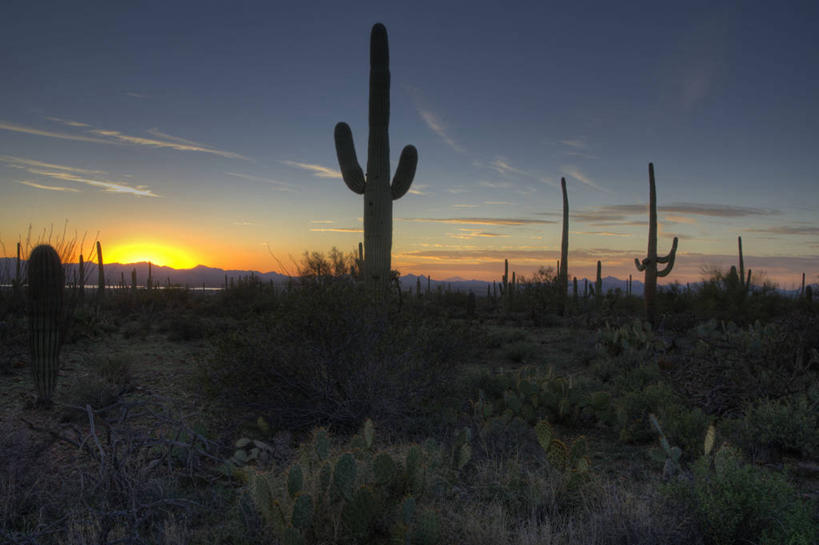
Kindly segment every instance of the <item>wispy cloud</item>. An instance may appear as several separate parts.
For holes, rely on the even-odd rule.
[[[518,168],[511,165],[502,158],[498,158],[490,163],[490,167],[494,170],[503,175],[514,174],[529,177],[532,175],[528,172]]]
[[[4,130],[8,131],[47,137],[66,140],[86,142],[93,143],[110,144],[113,142],[99,138],[90,137],[82,135],[61,133],[57,132],[42,130],[4,122],[0,120],[0,130]]]
[[[447,129],[444,124],[436,114],[430,111],[417,106],[417,110],[422,119],[430,129],[446,143],[450,147],[458,153],[465,153],[466,151],[464,147],[459,144],[448,134]]]
[[[311,172],[316,176],[322,178],[342,178],[341,171],[316,164],[305,163],[287,160],[280,161],[289,166],[302,169]]]
[[[221,150],[208,146],[191,142],[187,143],[180,142],[179,139],[173,140],[161,140],[127,135],[118,131],[101,129],[94,129],[86,132],[95,136],[88,136],[84,134],[73,134],[42,130],[4,122],[0,121],[0,130],[43,136],[51,138],[92,143],[113,145],[124,144],[170,149],[181,151],[189,151],[205,153],[221,156],[227,158],[248,160],[247,158],[235,153]],[[88,126],[85,124],[76,125],[80,122],[71,122],[76,126]]]
[[[410,190],[408,191],[410,194],[419,195],[423,196],[428,194],[427,190],[429,186],[428,184],[414,184]]]
[[[560,140],[559,143],[572,148],[580,150],[587,150],[587,145],[584,139],[580,138],[576,139],[570,139]]]
[[[604,236],[609,237],[631,237],[631,234],[623,233],[618,233],[606,231],[572,231],[571,234],[584,235]]]
[[[453,204],[452,207],[455,208],[475,208],[480,206],[476,204],[457,203],[459,204]]]
[[[256,224],[252,222],[243,221],[239,221],[237,222],[233,222],[233,225],[242,226],[252,226],[256,225]]]
[[[74,182],[101,188],[107,192],[126,194],[148,197],[159,197],[154,193],[145,185],[132,186],[128,183],[103,179],[88,178],[94,176],[101,178],[106,172],[62,165],[11,156],[0,156],[0,163],[15,168],[21,169],[31,174],[64,181]],[[53,186],[31,185],[37,183],[28,181],[27,185],[44,189],[61,190]],[[77,190],[64,187],[63,191],[75,191]]]
[[[124,92],[124,95],[134,98],[143,99],[147,98],[147,95],[141,93],[133,92]]]
[[[52,169],[91,175],[104,173],[103,171],[86,169],[62,165],[40,161],[12,156],[0,155],[0,162],[14,168],[26,169],[33,168],[41,168]]]
[[[397,218],[401,221],[414,222],[441,223],[471,225],[499,225],[512,226],[536,224],[553,224],[557,221],[521,218],[488,218],[468,217],[466,218]]]
[[[18,183],[35,188],[45,190],[57,191],[66,192],[79,192],[79,190],[75,188],[64,187],[56,186],[52,186],[44,185],[29,181],[18,181]]]
[[[463,229],[458,229],[459,233],[449,233],[448,236],[452,238],[459,239],[484,238],[508,238],[509,235],[483,231],[476,229]]]
[[[332,224],[336,222],[332,220],[331,220],[310,220],[310,223],[315,224]]]
[[[601,192],[610,193],[608,189],[602,187],[581,171],[577,166],[567,165],[561,168],[562,173],[573,178],[586,185]]]
[[[311,228],[310,231],[317,232],[331,232],[352,233],[363,233],[363,229],[359,228]]]
[[[784,235],[819,235],[819,227],[813,226],[776,226],[772,227],[747,229],[748,232],[765,233]]]
[[[716,204],[684,203],[673,203],[665,206],[658,206],[658,210],[668,215],[663,220],[681,223],[689,223],[693,221],[687,215],[723,218],[734,218],[760,216],[770,216],[782,214],[779,210]],[[591,209],[572,212],[572,218],[578,221],[598,223],[617,223],[630,224],[633,217],[637,215],[644,216],[648,214],[648,204],[622,204],[618,205],[606,205]]]
[[[493,189],[509,189],[513,187],[513,185],[511,182],[503,181],[489,181],[483,180],[485,181],[479,181],[478,184],[479,186]]]
[[[510,202],[506,201],[484,201],[485,206],[486,205],[509,206],[517,206],[517,203]]]
[[[52,117],[48,116],[50,117],[45,117],[45,119],[62,124],[73,127],[89,127],[89,124],[79,122],[56,117]]]
[[[177,141],[161,140],[127,135],[118,131],[101,129],[96,129],[89,131],[93,134],[112,139],[108,143],[125,143],[134,145],[161,148],[172,149],[180,151],[189,151],[205,153],[221,156],[227,158],[248,160],[247,158],[236,153],[221,150],[206,146],[207,145],[193,143],[189,144]]]
[[[124,182],[105,180],[100,180],[85,178],[71,173],[65,172],[47,171],[35,169],[27,169],[31,173],[65,181],[70,181],[100,188],[107,192],[123,194],[128,194],[140,197],[160,197],[156,194],[145,185],[132,186]]]
[[[270,185],[276,190],[280,191],[291,192],[295,191],[295,189],[292,185],[275,180],[241,173],[229,172],[225,172],[227,175],[250,181],[262,183]]]

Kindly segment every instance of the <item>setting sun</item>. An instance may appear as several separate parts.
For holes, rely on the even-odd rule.
[[[151,242],[132,242],[134,243],[121,244],[113,246],[110,251],[103,249],[103,257],[106,262],[127,264],[127,263],[150,262],[159,266],[168,266],[177,269],[187,269],[195,267],[198,263],[190,253],[183,249]]]

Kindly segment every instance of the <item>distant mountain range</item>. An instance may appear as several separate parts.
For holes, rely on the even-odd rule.
[[[151,265],[152,280],[156,285],[163,286],[168,284],[193,288],[223,288],[227,280],[253,276],[266,283],[272,281],[277,285],[285,285],[291,277],[275,272],[264,273],[257,271],[233,269],[228,270],[199,265],[191,269],[175,269],[171,267]],[[117,263],[105,264],[106,283],[113,286],[121,283],[124,277],[125,284],[131,286],[131,271],[136,269],[138,286],[144,286],[148,275],[148,262],[121,264]],[[491,292],[493,281],[469,280],[456,277],[441,280],[431,279],[429,285],[431,290],[436,291],[440,288],[460,292],[472,291],[478,295],[485,295],[488,288]],[[418,276],[410,274],[400,277],[400,284],[403,290],[415,290],[419,279],[422,291],[427,289],[427,279],[424,275]],[[13,278],[16,258],[0,258],[0,284],[6,283]],[[610,276],[602,279],[604,292],[620,289],[625,294],[628,281]],[[86,285],[96,285],[97,280],[96,264],[90,263],[86,275]],[[643,295],[643,283],[634,277],[632,284],[633,295]],[[67,264],[68,280],[72,282],[78,273],[78,264]],[[578,292],[583,294],[585,278],[578,278]],[[796,295],[800,290],[778,290],[785,295]],[[819,284],[812,284],[814,290],[819,296]],[[590,285],[594,284],[594,279],[587,279]],[[572,289],[572,281],[569,285],[570,294]],[[700,283],[691,283],[692,288]]]

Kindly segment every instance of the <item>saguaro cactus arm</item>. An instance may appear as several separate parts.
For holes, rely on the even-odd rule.
[[[336,125],[334,133],[335,143],[337,156],[343,179],[347,186],[354,192],[358,194],[363,194],[365,190],[365,180],[363,171],[358,161],[354,146],[353,138],[350,126],[343,122],[341,122]]]
[[[647,260],[643,260],[643,262],[640,261],[639,258],[635,258],[635,265],[638,271],[642,272],[645,271],[646,267],[645,263],[643,263]]]
[[[663,269],[657,271],[657,276],[664,277],[668,275],[672,271],[675,260],[676,253],[678,242],[678,238],[674,236],[672,247],[670,251],[666,256],[662,257],[657,257],[657,263],[667,263],[667,266]]]
[[[417,149],[412,145],[408,145],[403,148],[400,158],[398,166],[391,185],[391,190],[393,201],[401,198],[409,189],[413,181],[417,165],[418,158]]]

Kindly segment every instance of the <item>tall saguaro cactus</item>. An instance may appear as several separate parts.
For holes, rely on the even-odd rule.
[[[562,306],[562,313],[565,314],[567,309],[568,273],[568,250],[569,242],[568,238],[569,208],[565,178],[561,178],[561,184],[563,203],[563,218],[561,248],[561,257],[559,263],[559,285],[561,294]]]
[[[390,80],[388,43],[386,29],[382,24],[378,23],[372,27],[370,46],[369,134],[366,178],[358,162],[350,128],[345,122],[337,123],[334,133],[337,156],[343,178],[346,184],[353,192],[364,195],[364,275],[370,285],[387,285],[390,276],[392,233],[392,201],[401,198],[409,189],[415,174],[418,156],[416,148],[410,144],[403,149],[394,177],[390,184],[389,139],[388,131],[390,108],[389,96]]]
[[[665,256],[661,257],[657,256],[657,222],[655,181],[653,163],[649,163],[650,202],[649,219],[649,229],[647,255],[642,261],[635,257],[635,264],[638,271],[645,271],[644,288],[644,297],[646,317],[650,324],[654,327],[656,318],[656,304],[655,299],[657,288],[657,277],[666,277],[673,268],[678,242],[678,238],[674,237],[671,251]],[[658,264],[667,264],[664,269],[658,271]]]
[[[738,236],[738,242],[739,264],[739,280],[744,292],[750,291],[751,277],[752,272],[749,268],[748,273],[746,278],[745,274],[744,263],[742,245],[742,240],[741,236]]]
[[[105,283],[104,269],[103,256],[102,257],[101,243],[97,240],[96,245],[98,264],[98,295],[101,299],[104,295]]]
[[[64,271],[58,254],[54,248],[48,245],[39,245],[31,253],[28,263],[28,286],[30,345],[31,362],[38,405],[49,405],[55,389],[59,366],[59,354],[62,342],[62,332]]]

